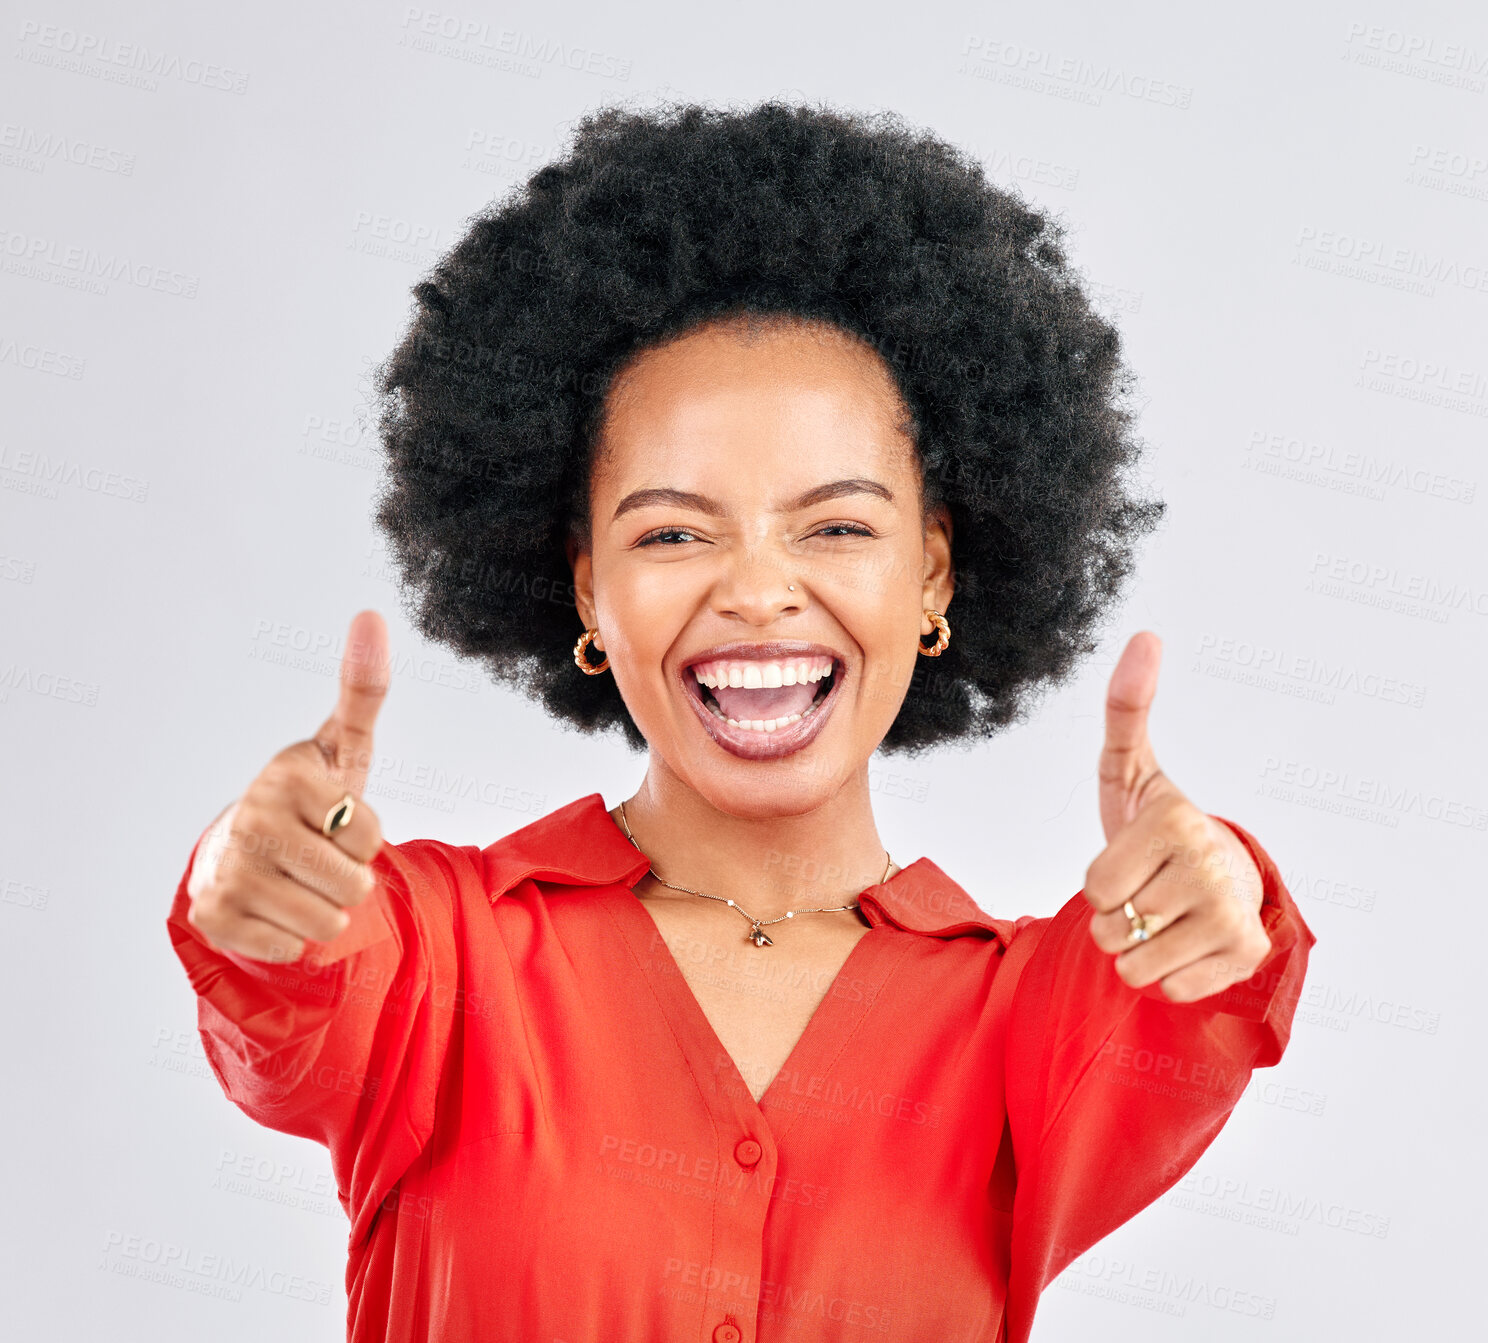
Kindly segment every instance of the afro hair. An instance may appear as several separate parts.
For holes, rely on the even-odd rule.
[[[953,519],[954,636],[943,657],[921,663],[881,749],[911,753],[944,741],[982,739],[1024,716],[1035,692],[1067,677],[1130,572],[1134,540],[1157,525],[1165,505],[1129,494],[1128,474],[1139,458],[1118,331],[1094,310],[1065,254],[1063,224],[988,180],[973,158],[889,112],[859,114],[770,100],[740,111],[687,103],[640,111],[611,105],[581,118],[567,154],[471,219],[467,232],[414,289],[410,329],[377,373],[378,419],[389,471],[375,514],[397,564],[409,618],[429,638],[486,664],[495,680],[537,698],[552,715],[585,731],[619,728],[633,746],[644,746],[611,677],[581,675],[570,653],[580,630],[564,543],[587,532],[589,474],[608,387],[629,359],[708,320],[740,314],[824,321],[873,344],[902,393],[923,472],[925,505],[944,504]]]

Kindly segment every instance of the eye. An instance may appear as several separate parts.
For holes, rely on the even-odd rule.
[[[859,524],[851,523],[834,523],[824,526],[811,534],[815,536],[856,536],[871,537],[874,533],[869,529]]]
[[[697,535],[684,528],[676,527],[664,527],[647,534],[636,543],[637,546],[647,546],[655,544],[676,545],[699,539]]]

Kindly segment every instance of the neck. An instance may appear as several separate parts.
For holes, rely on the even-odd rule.
[[[720,810],[675,775],[653,754],[640,789],[625,803],[625,816],[637,845],[653,863],[653,872],[671,883],[736,901],[758,919],[774,918],[794,909],[852,905],[861,891],[881,881],[887,858],[872,815],[867,766],[818,808],[798,815],[741,818]]]

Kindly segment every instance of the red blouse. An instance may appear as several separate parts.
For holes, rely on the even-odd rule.
[[[991,918],[927,858],[858,897],[871,929],[857,942],[779,1074],[756,1104],[633,886],[648,868],[592,794],[483,849],[422,839],[382,847],[373,864],[382,881],[342,934],[282,966],[212,950],[186,920],[188,861],[167,923],[197,996],[204,1048],[224,1092],[258,1123],[327,1145],[349,1226],[349,1340],[731,1343],[887,1339],[900,1343],[1024,1343],[1043,1287],[1070,1261],[1174,1185],[1213,1140],[1257,1068],[1281,1058],[1314,939],[1261,846],[1230,821],[1264,875],[1263,917],[1274,949],[1252,979],[1192,1005],[1126,986],[1088,934],[1089,907],[1079,893],[1052,917]]]

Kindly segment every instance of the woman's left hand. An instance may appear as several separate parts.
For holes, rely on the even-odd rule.
[[[1259,916],[1263,883],[1254,861],[1233,831],[1192,804],[1158,768],[1148,735],[1148,713],[1156,692],[1162,642],[1146,630],[1131,638],[1111,677],[1106,706],[1106,737],[1098,768],[1100,808],[1107,846],[1087,869],[1084,893],[1094,909],[1089,930],[1099,948],[1115,954],[1117,974],[1137,989],[1158,982],[1167,999],[1184,1002],[1205,998],[1251,976],[1272,946]],[[1124,905],[1127,900],[1146,923],[1149,939],[1135,942]]]

